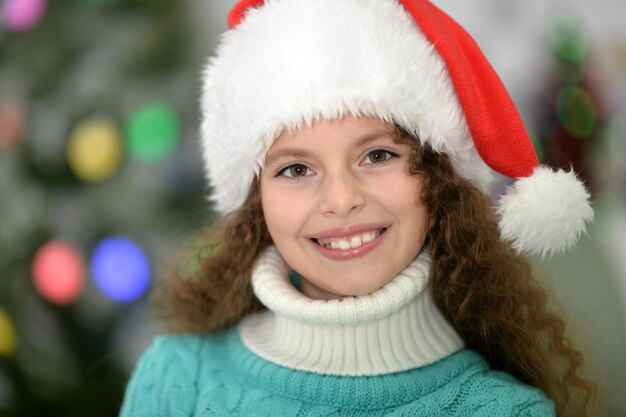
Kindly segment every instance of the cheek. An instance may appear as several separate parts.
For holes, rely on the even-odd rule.
[[[389,205],[398,217],[403,226],[401,232],[412,242],[421,249],[427,232],[428,222],[428,213],[422,199],[422,182],[418,178],[412,177],[408,177],[405,181],[397,182],[393,185],[390,185],[386,194],[390,196]]]
[[[428,217],[425,209],[420,208],[419,215],[414,219],[413,226],[414,236],[416,248],[418,251],[421,250],[426,239],[428,232]]]
[[[271,191],[267,191],[262,189],[261,198],[263,212],[266,224],[271,235],[274,235],[276,229],[280,227],[280,219],[283,218],[283,210],[280,204],[277,204],[276,200],[273,196]]]
[[[303,211],[302,205],[300,202],[301,198],[297,198],[289,193],[270,187],[265,188],[261,188],[261,200],[263,212],[267,226],[271,236],[275,238],[279,235],[288,234],[298,229],[302,225]]]
[[[424,241],[427,233],[428,227],[428,223],[429,217],[428,212],[421,198],[421,189],[417,189],[416,199],[417,201],[412,204],[407,205],[407,214],[410,218],[412,230],[420,236],[420,247]]]
[[[422,204],[414,204],[412,205],[406,205],[398,212],[401,219],[402,228],[401,233],[403,233],[408,241],[408,243],[413,242],[412,246],[420,246],[420,249],[424,241],[427,233],[427,227],[428,218],[426,210]]]

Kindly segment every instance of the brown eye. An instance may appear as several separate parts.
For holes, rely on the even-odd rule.
[[[278,174],[278,176],[282,176],[290,178],[296,178],[303,177],[309,175],[311,170],[306,166],[302,164],[294,164],[289,166],[288,166],[281,170]]]
[[[364,164],[378,164],[386,162],[397,155],[385,150],[379,149],[370,152],[365,156]]]
[[[306,175],[306,171],[307,169],[305,166],[301,165],[293,165],[289,167],[289,172],[290,176],[297,177]]]

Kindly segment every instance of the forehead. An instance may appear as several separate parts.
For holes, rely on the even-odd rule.
[[[314,148],[319,145],[328,144],[342,144],[350,146],[363,144],[381,137],[387,137],[391,138],[395,130],[393,124],[374,117],[364,116],[345,116],[341,118],[333,120],[316,120],[310,125],[304,126],[292,132],[285,130],[279,135],[270,148],[268,152],[268,159],[275,153],[285,148],[295,147],[310,147]]]

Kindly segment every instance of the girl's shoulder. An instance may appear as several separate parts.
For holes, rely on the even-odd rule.
[[[201,361],[208,355],[214,358],[222,353],[232,331],[201,334],[193,334],[189,333],[181,334],[162,335],[155,337],[151,344],[142,355],[137,365],[136,372],[140,371],[144,368],[148,369],[152,372],[163,373],[174,371],[178,374],[183,374],[190,378],[190,373],[196,372],[198,368],[197,364]]]
[[[232,330],[224,332],[217,332],[201,334],[197,334],[189,333],[161,335],[155,337],[151,344],[142,356],[142,359],[152,356],[159,356],[164,355],[180,357],[181,359],[188,360],[198,359],[204,350],[209,348],[213,345],[218,346],[223,345],[227,340]]]
[[[221,362],[226,351],[225,345],[232,330],[228,332],[198,335],[194,334],[165,335],[156,337],[140,358],[126,388],[126,393],[120,416],[139,416],[192,415],[197,400],[199,371],[211,364],[206,361],[208,356],[214,364]]]
[[[553,402],[539,389],[523,383],[511,375],[507,373],[491,369],[486,359],[477,353],[469,349],[465,349],[446,359],[454,359],[441,361],[433,366],[457,366],[461,362],[466,363],[471,361],[472,365],[465,368],[464,372],[460,373],[452,385],[458,385],[458,395],[455,401],[465,403],[464,407],[475,410],[469,415],[476,416],[491,416],[550,417],[556,415]]]

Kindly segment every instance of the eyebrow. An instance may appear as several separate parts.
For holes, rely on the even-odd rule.
[[[378,139],[385,137],[393,138],[394,132],[389,130],[376,130],[378,131],[371,132],[363,135],[356,138],[356,142],[355,145],[360,146],[365,145]]]
[[[270,165],[277,160],[284,158],[305,159],[313,155],[311,152],[305,149],[291,147],[287,147],[276,151],[269,155],[265,161],[265,165]],[[369,143],[386,136],[393,137],[393,131],[385,130],[378,130],[356,137],[354,145],[358,147],[366,145]]]
[[[293,148],[289,147],[274,152],[268,156],[265,162],[265,165],[270,165],[276,161],[282,159],[305,159],[312,156],[312,153],[307,150],[298,148]]]

